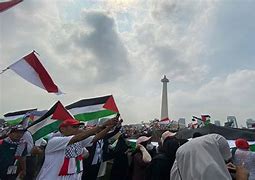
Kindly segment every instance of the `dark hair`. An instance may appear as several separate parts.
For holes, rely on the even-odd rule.
[[[199,132],[195,132],[194,134],[193,132],[193,137],[192,138],[200,137],[204,135]]]
[[[179,139],[173,138],[167,138],[164,142],[162,148],[162,152],[168,156],[173,157],[175,157],[175,154],[180,145],[179,141],[177,140]]]

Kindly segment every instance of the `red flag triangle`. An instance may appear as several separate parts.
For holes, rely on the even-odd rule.
[[[114,112],[118,113],[119,111],[115,103],[113,96],[110,96],[107,100],[105,104],[104,103],[103,108],[108,109],[106,110],[110,110]]]
[[[19,3],[23,1],[24,0],[9,0],[11,1],[1,2],[0,3],[0,12],[2,12],[12,7],[13,6],[14,6]]]
[[[52,116],[52,119],[63,120],[70,119],[68,118],[73,118],[73,117],[65,108],[59,100],[56,107],[56,108]]]

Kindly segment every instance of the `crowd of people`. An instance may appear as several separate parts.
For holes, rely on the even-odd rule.
[[[18,179],[31,180],[35,179],[40,180],[212,180],[229,180],[233,179],[240,180],[255,180],[255,153],[250,151],[248,142],[244,139],[236,139],[236,149],[231,150],[227,141],[224,137],[218,134],[211,134],[205,135],[195,132],[191,140],[177,138],[176,133],[166,131],[162,134],[157,146],[153,145],[151,136],[142,134],[137,138],[135,147],[132,147],[128,141],[130,133],[127,129],[122,127],[122,121],[117,114],[115,118],[110,119],[99,125],[92,127],[83,126],[83,123],[74,119],[68,119],[62,122],[59,126],[58,131],[52,134],[47,141],[43,139],[39,142],[34,143],[31,135],[24,127],[16,126],[12,128],[0,141],[0,180],[11,180]]]

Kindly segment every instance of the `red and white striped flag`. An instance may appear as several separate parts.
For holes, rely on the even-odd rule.
[[[9,0],[11,1],[0,2],[0,12],[1,12],[5,11],[19,3],[23,1],[24,0]]]
[[[165,118],[160,120],[159,123],[162,124],[168,124],[172,121],[167,117]]]
[[[50,93],[62,94],[62,93],[55,83],[54,83],[52,79],[48,73],[35,54],[34,50],[33,52],[27,55],[8,67],[7,69],[11,69],[12,70],[26,80],[31,83],[45,90]]]

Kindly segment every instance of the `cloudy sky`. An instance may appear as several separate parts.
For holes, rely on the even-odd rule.
[[[224,0],[220,1],[206,0],[105,0],[26,0],[13,8],[0,14],[0,26],[1,30],[0,41],[0,68],[3,69],[35,49],[40,55],[40,59],[56,83],[67,94],[60,96],[47,93],[43,90],[27,82],[10,70],[0,76],[0,112],[1,116],[7,112],[31,108],[48,109],[58,100],[67,105],[80,99],[104,95],[113,94],[122,116],[127,124],[144,121],[160,117],[161,94],[162,88],[161,78],[165,75],[170,79],[168,86],[169,117],[176,120],[183,117],[190,121],[192,115],[210,114],[213,120],[225,121],[228,115],[233,115],[237,117],[239,125],[244,125],[247,118],[255,118],[255,34],[255,2],[251,0]]]

